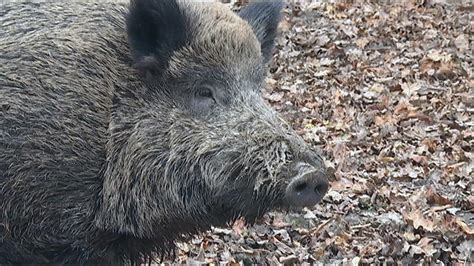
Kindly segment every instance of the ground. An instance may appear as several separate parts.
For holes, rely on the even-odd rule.
[[[226,228],[216,228],[185,243],[180,243],[175,263],[245,263],[288,264],[308,262],[365,264],[386,262],[436,264],[469,264],[474,262],[474,193],[473,179],[474,93],[473,59],[474,5],[468,3],[451,5],[444,1],[407,1],[393,5],[359,4],[292,1],[286,8],[266,90],[264,96],[294,127],[308,142],[320,149],[335,174],[330,191],[320,205],[294,213],[270,213],[253,226],[240,221]]]

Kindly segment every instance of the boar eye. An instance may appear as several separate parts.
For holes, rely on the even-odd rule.
[[[208,98],[214,100],[214,98],[213,93],[211,89],[207,87],[200,87],[202,88],[198,88],[196,92],[196,97],[199,98]]]
[[[213,91],[212,88],[205,86],[201,87],[199,87],[195,88],[191,107],[195,113],[200,114],[206,113],[211,110],[216,103],[216,99]]]

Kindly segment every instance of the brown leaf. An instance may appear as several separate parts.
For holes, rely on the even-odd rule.
[[[394,85],[389,88],[391,92],[397,92],[402,91],[402,88],[400,84],[398,83]]]
[[[398,103],[394,110],[394,114],[401,117],[405,117],[409,115],[412,112],[416,110],[413,106],[412,104],[405,100],[403,100]]]
[[[416,209],[403,213],[402,212],[403,217],[411,224],[412,224],[415,229],[417,229],[421,227],[425,230],[431,232],[433,232],[435,228],[435,223],[431,220],[426,219],[420,209]]]
[[[419,155],[413,155],[411,158],[413,161],[425,167],[427,167],[429,163],[428,160],[429,159],[425,156]]]
[[[458,218],[455,221],[458,226],[460,227],[461,231],[465,233],[468,237],[474,237],[474,230],[469,227],[462,219]]]
[[[427,237],[423,237],[418,241],[417,246],[421,248],[426,255],[430,256],[434,254],[437,250],[438,249],[434,248],[432,244],[429,244],[434,240]]]
[[[239,235],[243,235],[243,233],[247,231],[246,222],[242,219],[237,219],[232,226],[233,231],[237,234]]]
[[[455,78],[457,75],[457,66],[452,62],[441,62],[441,63],[438,70],[436,72],[434,76],[437,78],[442,80],[451,79]]]
[[[425,148],[427,150],[433,154],[438,146],[438,141],[436,139],[432,138],[426,138],[421,142],[421,146]]]
[[[397,120],[393,117],[391,113],[388,113],[380,116],[376,116],[374,119],[374,122],[376,126],[391,125],[396,124],[397,122]]]
[[[367,37],[364,37],[357,39],[355,42],[358,47],[362,49],[364,49],[370,41]]]
[[[428,204],[434,205],[433,204],[441,205],[445,205],[452,204],[451,200],[447,199],[449,198],[444,197],[437,192],[435,190],[433,187],[430,187],[426,192],[426,196]]]
[[[279,29],[282,31],[288,31],[290,30],[292,25],[291,24],[289,20],[285,19],[284,19],[280,22],[279,27]]]
[[[419,239],[419,235],[418,234],[416,235],[412,232],[404,232],[403,235],[404,239],[409,242],[413,242]]]
[[[283,217],[279,215],[275,217],[272,223],[272,226],[276,228],[282,228],[286,227],[291,226],[291,224],[286,222],[282,219]]]

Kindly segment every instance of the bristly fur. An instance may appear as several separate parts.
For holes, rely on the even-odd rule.
[[[242,216],[251,222],[270,209],[284,205],[284,189],[288,183],[290,166],[310,151],[302,139],[265,104],[260,94],[265,75],[265,63],[269,60],[279,17],[280,4],[253,4],[237,16],[221,4],[199,4],[182,1],[134,0],[131,5],[103,2],[0,3],[0,264],[33,263],[78,264],[123,264],[131,261],[135,264],[174,252],[174,243],[213,226],[224,225]],[[218,101],[205,113],[196,112],[191,103],[196,89],[211,85]],[[314,167],[323,167],[322,161],[314,155]]]

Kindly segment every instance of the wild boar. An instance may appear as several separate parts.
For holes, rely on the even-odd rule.
[[[174,242],[213,226],[220,226],[241,217],[251,222],[269,210],[294,206],[312,206],[320,201],[328,189],[327,172],[321,157],[294,132],[264,101],[261,96],[283,6],[282,2],[261,2],[248,4],[237,15],[221,3],[196,3],[173,0],[132,0],[130,4],[105,1],[26,3],[0,3],[0,263],[121,264],[130,261],[134,263],[173,250]]]

